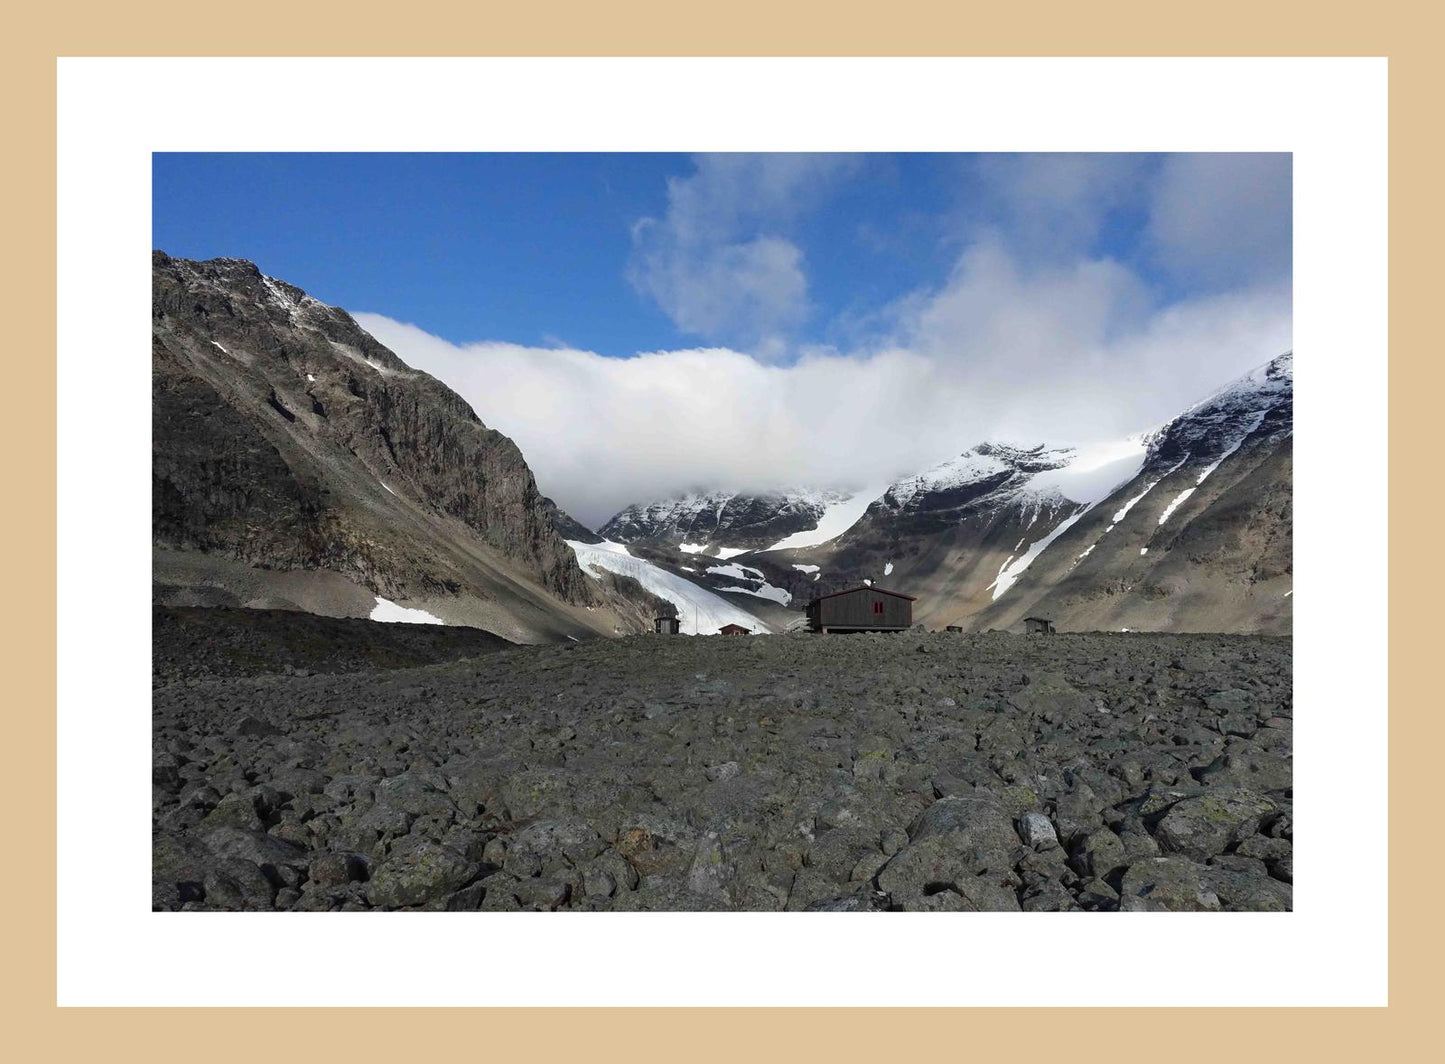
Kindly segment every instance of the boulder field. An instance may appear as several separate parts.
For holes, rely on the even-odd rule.
[[[1067,633],[1050,637],[912,632],[896,636],[634,637],[476,651],[455,640],[423,665],[376,668],[364,657],[288,663],[274,672],[172,668],[156,678],[153,706],[153,907],[162,910],[643,910],[1022,911],[1287,910],[1292,907],[1292,646],[1286,637]],[[450,638],[437,627],[408,639]]]

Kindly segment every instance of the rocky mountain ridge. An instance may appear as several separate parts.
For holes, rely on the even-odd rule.
[[[153,254],[153,530],[158,600],[178,604],[281,606],[343,616],[364,616],[383,599],[414,602],[452,622],[474,624],[520,642],[614,632],[604,596],[553,527],[554,516],[515,443],[483,424],[466,402],[437,379],[412,369],[358,326],[349,315],[239,259],[186,260]]]
[[[826,509],[844,497],[845,493],[828,489],[785,489],[773,492],[751,493],[724,491],[692,493],[647,504],[627,506],[597,530],[603,538],[619,543],[658,542],[720,547],[724,550],[761,549],[793,533],[816,527]]]

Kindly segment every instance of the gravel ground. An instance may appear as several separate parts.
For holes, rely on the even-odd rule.
[[[1235,636],[923,634],[892,636],[640,637],[499,650],[435,665],[325,673],[287,658],[291,674],[214,675],[223,655],[158,672],[154,694],[153,906],[158,909],[745,910],[1287,910],[1292,906],[1291,645],[1287,638]],[[157,663],[184,659],[184,625],[157,625]],[[398,624],[407,640],[455,638]]]

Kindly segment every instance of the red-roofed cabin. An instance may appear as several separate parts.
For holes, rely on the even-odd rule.
[[[903,631],[912,627],[912,607],[915,597],[874,586],[862,586],[814,598],[807,606],[807,616],[810,629],[817,632],[828,633],[867,631]]]
[[[719,630],[719,634],[724,635],[750,635],[750,630],[744,626],[732,623],[722,626]]]

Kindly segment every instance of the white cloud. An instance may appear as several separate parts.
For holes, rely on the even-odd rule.
[[[778,236],[761,236],[745,242],[683,246],[668,238],[654,239],[651,234],[655,224],[649,221],[633,234],[640,251],[632,275],[638,289],[657,301],[682,332],[705,337],[736,335],[756,344],[799,326],[808,314],[807,283],[799,247]]]
[[[585,351],[530,348],[502,343],[456,345],[376,314],[356,314],[359,323],[409,363],[440,378],[470,401],[484,421],[517,441],[545,491],[582,522],[595,526],[626,504],[692,488],[758,489],[798,484],[852,487],[909,473],[988,438],[1032,442],[1090,442],[1153,427],[1230,379],[1291,347],[1289,292],[1284,285],[1205,297],[1160,310],[1151,308],[1138,277],[1106,259],[1027,270],[996,242],[969,249],[945,286],[898,306],[894,342],[864,353],[813,352],[784,367],[724,348],[648,353],[617,360]]]
[[[789,224],[823,197],[835,179],[859,165],[855,157],[817,154],[721,154],[697,156],[693,175],[668,181],[668,206],[662,218],[641,218],[633,227],[633,255],[627,274],[636,290],[655,301],[682,332],[709,340],[741,344],[762,355],[783,351],[782,338],[801,326],[811,312],[802,250],[783,233]]]

